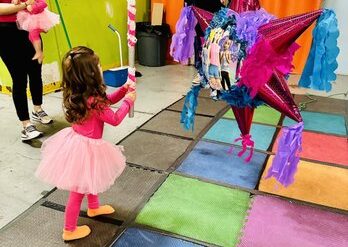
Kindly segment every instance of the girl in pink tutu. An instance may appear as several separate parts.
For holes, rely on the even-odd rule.
[[[67,241],[86,237],[90,232],[90,228],[86,225],[77,227],[77,222],[80,210],[81,202],[86,194],[88,202],[88,209],[87,213],[89,217],[113,213],[114,209],[110,205],[99,206],[98,194],[108,189],[125,168],[125,158],[122,152],[122,148],[106,141],[102,140],[104,122],[116,126],[120,124],[127,114],[135,101],[136,94],[133,88],[127,83],[117,91],[109,95],[105,93],[106,87],[103,82],[101,69],[98,56],[91,49],[84,47],[76,47],[67,53],[62,61],[63,79],[63,104],[66,118],[73,126],[62,130],[45,141],[42,147],[42,160],[36,172],[37,176],[44,181],[61,189],[71,191],[66,207],[65,216],[65,224],[63,232],[63,239]],[[115,113],[109,106],[119,101],[124,98],[120,108]]]
[[[29,32],[29,38],[34,47],[36,53],[32,59],[35,60],[37,59],[40,64],[42,63],[44,57],[43,54],[40,33],[45,32],[45,33],[55,25],[59,24],[59,15],[49,11],[47,8],[47,4],[45,0],[30,0],[27,6],[26,10],[19,11],[17,14],[17,24],[20,29],[25,30]],[[14,4],[18,4],[25,1],[22,0],[14,0],[12,1]]]

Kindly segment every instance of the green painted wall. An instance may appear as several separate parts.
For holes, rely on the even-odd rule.
[[[121,34],[123,51],[123,59],[125,64],[127,64],[128,55],[127,38],[127,0],[59,0],[58,2],[65,22],[72,46],[84,45],[94,49],[100,57],[103,68],[106,69],[120,65],[117,36],[106,27],[111,24],[118,29]],[[60,60],[69,48],[62,25],[59,25],[47,33],[42,35],[44,44],[45,61],[43,68],[43,77],[44,83],[51,83],[60,79]],[[150,0],[137,0],[137,21],[149,21]],[[6,68],[0,60],[0,85],[6,86],[11,85],[11,80]],[[58,11],[55,0],[49,0],[50,10],[58,14]]]

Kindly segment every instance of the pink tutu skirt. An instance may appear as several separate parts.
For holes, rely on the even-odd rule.
[[[60,189],[77,192],[83,194],[97,194],[106,191],[114,182],[117,177],[121,175],[125,167],[126,160],[122,152],[122,147],[110,143],[101,139],[94,139],[83,136],[77,133],[71,128],[65,128],[48,139],[44,142],[41,150],[42,154],[42,160],[36,172],[36,176],[45,182],[55,186]]]
[[[36,14],[32,14],[25,10],[23,11],[19,11],[17,14],[17,24],[19,28],[20,29],[28,31],[31,31],[35,29],[40,29],[46,32],[60,22],[60,16],[50,11],[46,8],[42,13]]]

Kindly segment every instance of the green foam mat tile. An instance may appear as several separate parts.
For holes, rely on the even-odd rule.
[[[261,123],[265,124],[274,125],[278,125],[281,115],[279,112],[272,108],[268,106],[260,106],[256,108],[254,112],[253,122]],[[229,110],[224,116],[225,118],[234,119],[235,119],[235,117],[232,110]]]
[[[206,242],[223,246],[235,246],[245,219],[249,205],[249,193],[220,186],[176,175],[170,175],[146,205],[137,217],[136,222],[145,225]]]

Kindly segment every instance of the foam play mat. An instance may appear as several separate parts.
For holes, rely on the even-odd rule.
[[[100,201],[107,204],[111,205],[117,209],[116,212],[105,217],[120,220],[125,220],[129,218],[136,209],[143,201],[148,199],[153,191],[157,188],[156,184],[160,183],[165,179],[165,175],[159,173],[132,167],[126,167],[125,171],[108,191],[100,195]],[[48,196],[47,201],[60,205],[65,205],[68,198],[68,192],[60,190],[57,190]],[[81,210],[86,212],[87,208],[87,203],[85,198],[82,205]]]
[[[61,236],[63,227],[64,213],[53,209],[41,206],[37,208],[29,211],[22,215],[6,229],[1,231],[0,236],[0,246],[33,246],[37,247],[60,246],[67,246],[61,239]],[[110,240],[116,233],[119,227],[114,225],[97,221],[83,217],[80,217],[79,224],[88,224],[92,230],[91,234],[84,239],[70,243],[68,246],[82,246],[90,247],[107,245]]]
[[[249,163],[244,162],[245,155],[238,157],[238,152],[243,148],[233,141],[239,136],[238,126],[230,110],[205,131],[202,139],[196,140],[195,148],[187,150],[187,156],[172,174],[166,180],[137,216],[136,222],[143,227],[158,231],[160,238],[163,231],[175,238],[179,236],[196,244],[224,246],[238,246],[242,247],[259,246],[290,246],[323,246],[345,246],[348,242],[347,231],[348,213],[348,199],[346,191],[348,184],[347,156],[348,152],[347,136],[345,136],[345,115],[341,110],[335,114],[329,114],[323,110],[316,112],[314,107],[310,108],[311,112],[302,112],[305,123],[301,156],[294,183],[287,187],[281,185],[272,178],[265,179],[278,145],[278,139],[282,129],[276,126],[291,123],[286,118],[282,124],[282,117],[267,106],[256,108],[251,133],[257,150]],[[345,102],[338,100],[329,100],[324,103],[327,108],[336,104],[345,105]],[[220,211],[228,221],[220,219]],[[208,232],[204,225],[212,226]],[[218,186],[227,190],[218,190]],[[232,143],[232,153],[229,152]],[[217,224],[215,220],[222,222]],[[233,226],[227,222],[232,222]]]
[[[0,231],[0,246],[70,246],[157,247],[193,247],[197,246],[248,247],[258,246],[277,247],[337,247],[348,246],[348,198],[347,194],[348,182],[348,142],[343,130],[345,114],[341,111],[329,115],[326,111],[316,112],[314,107],[307,107],[311,112],[302,112],[305,120],[305,129],[303,133],[301,159],[298,165],[294,183],[285,188],[273,178],[265,179],[277,149],[283,116],[266,106],[258,108],[255,112],[256,117],[251,129],[252,138],[255,142],[255,149],[249,163],[244,160],[250,152],[249,147],[241,158],[237,154],[244,148],[234,141],[240,134],[237,123],[226,107],[209,106],[209,111],[196,116],[196,124],[193,132],[182,130],[180,123],[180,114],[172,105],[170,110],[164,110],[124,139],[120,144],[125,146],[128,163],[125,171],[108,191],[100,195],[100,199],[103,203],[112,205],[116,211],[111,215],[89,219],[86,214],[87,206],[84,201],[81,211],[79,224],[87,223],[92,229],[92,233],[88,238],[67,244],[63,243],[60,236],[63,224],[63,211],[68,195],[66,191],[54,190],[43,200],[42,204],[31,208],[15,221]],[[328,100],[323,103],[319,100],[316,104],[324,104],[328,110],[333,103],[342,105],[346,102]],[[202,95],[200,101],[207,105],[216,103]],[[283,124],[289,123],[285,119]]]

